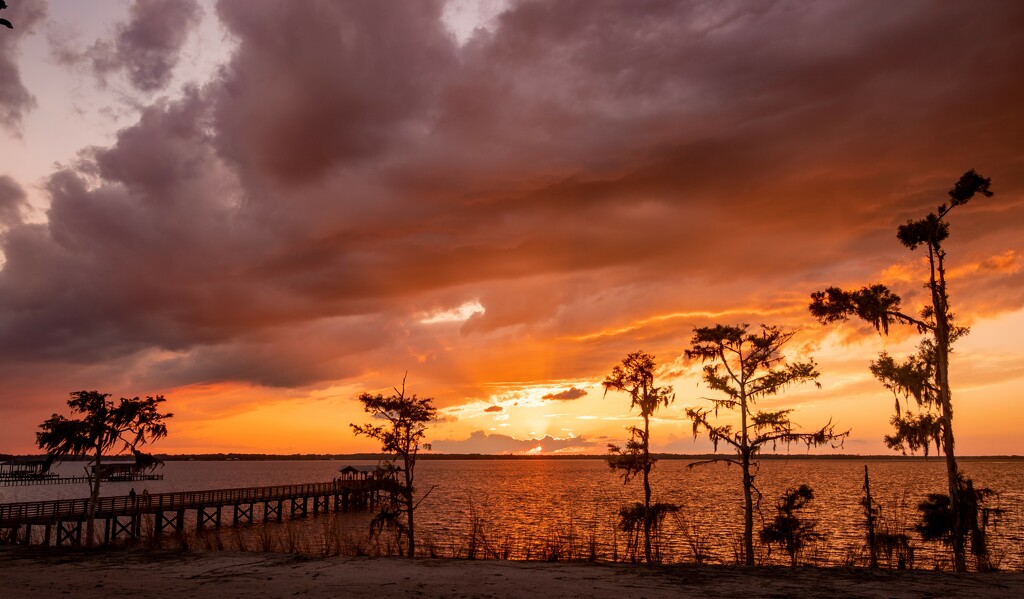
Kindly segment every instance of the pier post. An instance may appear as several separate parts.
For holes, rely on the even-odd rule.
[[[236,503],[233,507],[233,525],[237,525],[242,522],[252,524],[253,520],[254,504],[248,504],[248,508],[243,508],[241,503]]]
[[[301,512],[301,516],[304,517],[308,514],[307,499],[306,497],[295,497],[291,499],[291,510],[290,514],[292,518],[296,517],[297,513]]]
[[[268,521],[272,519],[281,522],[283,517],[282,510],[282,500],[277,500],[276,502],[272,501],[268,501],[264,502],[264,507],[263,520]]]
[[[58,520],[57,527],[56,544],[59,546],[64,544],[65,542],[70,545],[81,545],[82,522],[73,520],[69,521],[65,520]]]

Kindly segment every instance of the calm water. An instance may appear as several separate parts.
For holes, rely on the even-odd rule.
[[[623,485],[602,459],[585,460],[537,460],[421,461],[417,470],[419,494],[432,490],[417,512],[420,547],[432,547],[441,555],[461,555],[470,547],[473,528],[490,549],[513,558],[536,558],[556,552],[563,557],[625,558],[626,539],[616,528],[618,506],[643,499],[640,482]],[[816,494],[806,513],[826,537],[807,552],[804,559],[829,564],[864,562],[862,491],[864,464],[870,468],[873,498],[882,506],[883,516],[896,529],[908,532],[916,549],[915,568],[948,567],[947,552],[936,544],[924,544],[912,530],[918,501],[928,492],[944,492],[944,463],[940,460],[763,460],[756,481],[763,495],[760,512],[767,521],[775,515],[774,502],[787,487],[808,483]],[[739,469],[721,463],[688,469],[686,460],[659,461],[653,474],[654,500],[679,504],[682,510],[666,519],[662,550],[665,561],[692,561],[695,547],[716,562],[732,563],[743,527]],[[132,488],[149,493],[324,481],[332,479],[342,462],[325,461],[168,462],[163,469],[165,480],[130,483],[106,483],[103,495],[124,495]],[[1003,568],[1024,570],[1024,460],[993,461],[963,459],[960,466],[977,484],[1000,492],[991,504],[1006,511],[990,536],[993,555]],[[87,497],[86,484],[0,488],[2,502]],[[336,517],[311,518],[289,535],[323,535],[325,522],[362,533],[370,520],[366,514],[343,514]],[[81,474],[82,463],[58,464],[57,472],[67,475]],[[767,560],[783,561],[777,549]],[[762,524],[755,513],[755,529]]]

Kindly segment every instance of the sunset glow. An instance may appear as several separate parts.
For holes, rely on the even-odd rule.
[[[367,419],[356,399],[360,392],[388,393],[406,377],[409,392],[434,398],[441,418],[428,429],[434,452],[603,455],[637,419],[625,394],[604,391],[601,381],[628,352],[643,350],[658,357],[657,383],[673,385],[676,401],[652,418],[654,452],[711,452],[707,438],[695,438],[684,410],[711,395],[685,353],[695,326],[749,323],[796,328],[791,357],[815,357],[822,388],[798,386],[762,404],[765,409],[794,408],[793,421],[811,428],[831,420],[852,433],[841,448],[813,451],[882,454],[895,399],[867,371],[879,351],[905,356],[920,340],[911,326],[882,337],[860,322],[824,327],[808,314],[809,293],[830,285],[888,284],[915,314],[926,299],[927,258],[898,244],[896,226],[934,210],[960,175],[971,168],[992,179],[993,198],[981,198],[952,214],[947,261],[953,311],[972,332],[956,344],[951,371],[958,451],[965,455],[1023,454],[1024,314],[1024,3],[812,2],[747,3],[470,1],[379,2],[200,0],[149,3],[9,0],[13,28],[0,33],[0,453],[35,453],[35,430],[77,390],[94,389],[125,397],[163,394],[174,417],[155,452],[344,453],[376,450],[373,440],[354,437],[348,424]]]

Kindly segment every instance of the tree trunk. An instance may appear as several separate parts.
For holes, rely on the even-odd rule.
[[[966,571],[966,559],[964,527],[960,505],[959,480],[958,471],[954,450],[954,438],[951,425],[952,417],[952,410],[948,398],[943,403],[943,416],[942,420],[943,436],[943,450],[945,454],[952,521],[951,532],[954,557],[954,569],[959,572]]]
[[[95,515],[100,492],[100,486],[101,464],[102,452],[101,448],[97,446],[95,457],[95,465],[93,473],[91,475],[91,491],[86,523],[86,543],[87,547],[93,547],[95,540]]]
[[[644,420],[643,467],[643,479],[645,496],[644,501],[644,527],[645,559],[648,564],[652,562],[651,533],[651,516],[650,511],[651,493],[651,489],[649,481],[650,464],[649,449],[649,418],[645,413]]]
[[[744,448],[742,455],[743,485],[744,497],[744,551],[745,565],[750,566],[754,566],[753,537],[753,504],[752,500],[753,478],[750,474],[750,457],[749,450]]]
[[[405,471],[406,487],[404,490],[404,496],[406,504],[408,531],[408,557],[415,558],[414,510],[413,491],[413,481],[408,456],[405,460]]]
[[[750,473],[750,467],[751,449],[749,445],[748,428],[748,404],[744,381],[740,381],[741,433],[741,462],[743,478],[744,504],[744,543],[745,565],[754,566],[753,539],[753,508],[752,495],[753,479]],[[741,373],[743,368],[742,355],[739,360]]]
[[[966,571],[965,540],[964,529],[960,507],[958,472],[955,455],[952,421],[953,414],[948,370],[950,343],[950,332],[944,273],[943,255],[941,250],[929,246],[929,258],[931,270],[930,287],[936,322],[935,334],[936,348],[936,372],[939,400],[941,411],[942,446],[946,461],[947,477],[951,514],[951,536],[955,571]]]

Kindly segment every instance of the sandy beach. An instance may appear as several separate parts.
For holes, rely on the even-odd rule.
[[[162,597],[189,597],[194,599],[272,597],[371,597],[378,599],[405,597],[542,597],[546,599],[577,597],[611,598],[726,597],[971,597],[976,598],[1024,596],[1024,573],[959,574],[927,571],[904,572],[847,568],[743,568],[727,566],[683,566],[647,567],[619,564],[558,563],[379,558],[314,558],[285,554],[233,553],[227,552],[197,553],[109,550],[93,552],[7,547],[0,549],[0,577],[4,582],[4,598],[70,597],[87,599],[120,596],[135,598]]]

